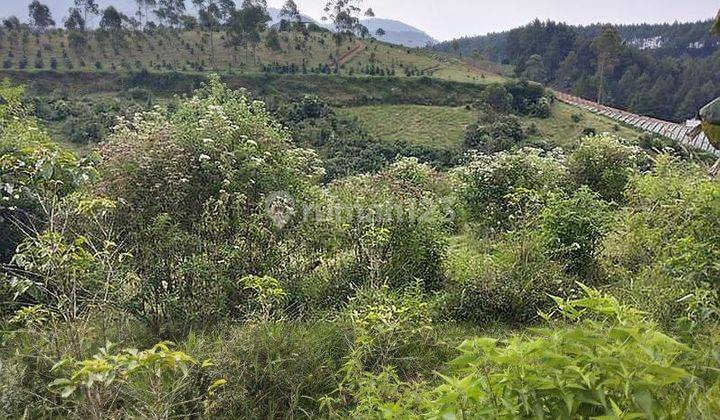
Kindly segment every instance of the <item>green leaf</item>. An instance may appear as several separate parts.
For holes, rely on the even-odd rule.
[[[77,387],[74,385],[69,385],[71,386],[66,386],[61,393],[61,397],[63,398],[67,398],[74,393]]]
[[[227,380],[223,379],[219,379],[215,381],[208,387],[208,392],[212,392],[218,388],[224,386],[227,382]]]
[[[69,384],[73,384],[71,380],[66,378],[58,378],[50,383],[48,386],[52,388],[69,385]]]
[[[54,372],[72,363],[72,359],[67,358],[61,360],[54,364],[50,370],[52,372]]]

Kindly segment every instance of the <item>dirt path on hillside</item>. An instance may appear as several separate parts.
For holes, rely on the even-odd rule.
[[[358,44],[346,53],[340,56],[338,64],[340,66],[344,65],[350,61],[362,51],[366,48],[365,42],[359,41]],[[335,66],[335,61],[331,62],[331,66]]]

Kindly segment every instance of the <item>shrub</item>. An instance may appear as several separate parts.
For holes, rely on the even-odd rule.
[[[0,107],[0,229],[3,233],[0,237],[0,263],[8,263],[17,246],[24,237],[23,231],[41,231],[51,204],[72,192],[87,175],[86,171],[72,153],[53,143],[22,103],[24,89],[4,83],[0,88],[0,96],[2,100]]]
[[[667,155],[659,155],[653,171],[632,178],[627,191],[628,205],[620,214],[616,228],[605,241],[602,259],[603,266],[610,277],[626,280],[618,283],[618,289],[624,289],[629,284],[633,290],[632,299],[662,321],[669,324],[680,318],[686,318],[689,305],[698,303],[704,306],[709,314],[714,313],[713,304],[698,302],[694,296],[702,295],[706,289],[718,291],[720,272],[717,263],[720,258],[720,187],[716,181],[708,179],[703,168],[682,162]],[[646,298],[647,291],[656,288],[664,290],[661,294],[652,293],[653,299]],[[715,313],[710,319],[717,323],[718,317]],[[657,300],[660,296],[668,297],[662,303]],[[666,287],[669,282],[673,287]]]
[[[310,119],[317,119],[326,117],[334,112],[328,103],[315,95],[306,95],[300,100],[294,102],[281,111],[290,122],[296,123]]]
[[[360,289],[350,302],[345,312],[353,329],[352,350],[345,367],[345,375],[356,375],[363,371],[378,372],[387,366],[394,366],[405,372],[417,372],[416,359],[408,356],[424,348],[431,338],[433,309],[424,297],[422,284],[409,285],[402,291],[393,290],[386,284],[381,285],[369,285]]]
[[[586,185],[596,192],[604,199],[610,201],[622,202],[626,186],[633,173],[643,167],[647,159],[647,155],[635,147],[625,145],[617,138],[606,135],[587,137],[575,151],[568,156],[568,167],[571,178],[579,186]]]
[[[80,398],[74,415],[97,417],[131,416],[138,415],[145,418],[175,416],[196,416],[206,412],[205,407],[211,407],[209,400],[216,389],[226,383],[224,379],[211,380],[201,377],[201,371],[211,365],[210,361],[200,362],[183,352],[172,348],[174,344],[162,342],[147,350],[127,349],[115,355],[112,344],[108,343],[91,359],[76,361],[70,358],[64,359],[53,366],[52,371],[56,373],[66,372],[66,376],[62,376],[48,385],[60,394],[63,399],[77,394]]]
[[[115,198],[122,204],[114,214],[119,243],[124,243],[134,258],[131,268],[135,287],[128,303],[132,311],[160,331],[165,328],[187,328],[192,322],[203,323],[236,313],[251,293],[240,287],[239,280],[250,274],[269,275],[285,283],[293,270],[313,263],[312,256],[304,258],[301,251],[306,234],[295,236],[303,227],[300,209],[316,195],[315,184],[324,173],[313,152],[292,147],[286,131],[270,119],[262,103],[248,101],[243,92],[230,91],[214,77],[210,83],[189,99],[180,103],[178,110],[170,116],[157,112],[139,114],[131,121],[122,121],[100,151],[102,161],[98,168],[103,177],[94,187],[95,193]],[[279,263],[287,253],[293,253],[297,266]]]
[[[445,307],[450,318],[461,321],[469,321],[482,325],[498,322],[519,324],[531,322],[537,318],[538,311],[547,309],[553,304],[548,295],[568,295],[572,286],[572,281],[565,273],[562,265],[551,260],[545,251],[544,243],[531,232],[519,232],[508,236],[486,252],[477,253],[470,249],[458,250],[450,255],[447,262],[448,276],[448,285]]]
[[[324,396],[332,394],[338,388],[339,378],[337,374],[349,350],[344,338],[346,332],[342,324],[323,321],[311,322],[282,322],[254,323],[232,327],[223,332],[216,340],[208,341],[211,347],[204,347],[203,351],[213,360],[214,364],[210,369],[213,377],[224,378],[228,381],[217,393],[218,415],[242,418],[278,418],[304,416],[317,417],[321,415],[321,403]]]
[[[478,150],[485,153],[494,153],[510,149],[520,143],[526,137],[519,119],[511,115],[491,115],[484,117],[477,123],[471,125],[466,128],[464,144],[468,148]]]
[[[333,222],[333,230],[341,247],[355,253],[357,267],[365,272],[365,279],[377,285],[386,281],[394,288],[399,288],[421,278],[428,290],[437,290],[443,284],[442,261],[446,247],[445,233],[448,225],[447,216],[452,216],[453,210],[440,194],[433,189],[440,175],[427,165],[421,164],[415,159],[404,159],[378,174],[352,177],[333,183],[330,188],[331,198],[330,209],[323,209]]]
[[[507,114],[512,110],[513,102],[513,97],[502,84],[494,83],[487,86],[483,92],[479,95],[479,100],[482,104],[487,106],[495,112]]]
[[[516,113],[542,118],[546,118],[550,116],[550,103],[547,98],[547,93],[545,89],[540,83],[524,80],[510,81],[505,83],[506,90],[512,95],[513,109]]]
[[[582,135],[588,137],[596,136],[597,134],[597,130],[593,127],[584,127],[582,131]]]
[[[525,148],[512,152],[502,152],[491,155],[471,155],[468,163],[454,171],[460,201],[466,209],[470,220],[492,229],[504,229],[525,221],[528,215],[535,213],[550,193],[563,189],[567,183],[567,170],[564,164],[564,156],[558,151],[545,152],[537,149]]]
[[[591,276],[596,270],[596,258],[600,251],[602,241],[609,229],[609,205],[586,187],[582,187],[568,198],[552,198],[540,215],[540,228],[547,247],[550,251],[553,258],[567,265],[569,271],[582,277]]]
[[[534,330],[529,337],[518,336],[505,340],[486,338],[470,339],[459,347],[461,354],[452,364],[452,372],[430,402],[432,416],[504,417],[587,418],[601,416],[633,415],[652,418],[682,416],[687,407],[683,398],[683,382],[691,376],[680,363],[680,358],[688,353],[687,347],[660,332],[654,324],[644,321],[640,313],[614,299],[586,288],[583,298],[565,300],[557,298],[557,314],[571,322]]]

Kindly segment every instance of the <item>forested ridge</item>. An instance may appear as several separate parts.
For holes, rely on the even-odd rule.
[[[549,84],[561,90],[637,113],[675,121],[683,121],[694,116],[699,108],[720,94],[720,51],[717,38],[709,32],[710,22],[664,25],[628,25],[622,26],[596,25],[585,27],[577,27],[551,21],[543,22],[536,20],[529,25],[506,32],[479,37],[463,38],[436,46],[442,51],[462,53],[467,56],[483,56],[492,60],[513,65],[517,75]],[[660,36],[664,42],[661,47],[640,49],[643,40]],[[690,44],[698,42],[704,48],[691,48]]]

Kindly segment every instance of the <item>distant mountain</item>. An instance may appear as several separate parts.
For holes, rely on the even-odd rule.
[[[362,20],[361,23],[367,27],[374,37],[376,32],[380,27],[385,31],[385,35],[377,38],[385,42],[411,47],[424,47],[437,44],[437,40],[421,30],[399,21],[389,19],[375,18]]]

